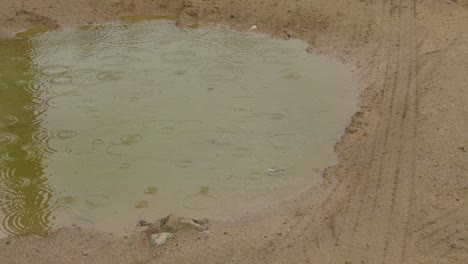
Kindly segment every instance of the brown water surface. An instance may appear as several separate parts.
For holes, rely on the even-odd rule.
[[[153,220],[173,212],[198,217],[221,219],[276,201],[319,182],[322,169],[335,163],[333,147],[356,108],[356,93],[350,72],[342,65],[321,56],[306,54],[304,42],[277,40],[261,34],[240,33],[221,27],[182,29],[167,21],[143,21],[131,24],[128,19],[121,22],[70,30],[47,32],[32,37],[0,42],[0,236],[34,234],[45,235],[55,226],[75,224],[120,233],[137,222],[140,217]]]

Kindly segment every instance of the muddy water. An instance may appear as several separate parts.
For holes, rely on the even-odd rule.
[[[153,220],[174,212],[195,217],[222,219],[281,199],[320,181],[321,170],[335,162],[333,147],[356,108],[356,95],[350,73],[345,67],[320,56],[306,54],[305,44],[296,40],[286,41],[272,39],[264,35],[241,33],[218,27],[195,29],[178,29],[172,22],[148,21],[135,23],[126,22],[54,32],[48,32],[26,39],[0,42],[0,235],[38,234],[44,235],[56,226],[75,224],[120,233],[141,219]]]

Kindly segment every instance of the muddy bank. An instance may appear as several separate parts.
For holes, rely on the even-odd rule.
[[[254,24],[260,31],[284,38],[302,38],[310,44],[309,52],[325,54],[353,66],[361,91],[360,111],[355,114],[342,139],[335,147],[340,162],[325,173],[326,183],[290,199],[231,221],[212,224],[210,233],[182,232],[161,249],[151,249],[145,236],[137,229],[129,238],[118,238],[92,230],[68,229],[62,230],[45,239],[34,237],[1,240],[0,258],[9,263],[109,263],[466,263],[468,246],[467,172],[468,110],[465,103],[468,99],[467,80],[465,74],[468,70],[468,36],[465,29],[468,25],[467,1],[370,1],[278,1],[206,1],[198,0],[176,1],[51,1],[24,1],[0,0],[0,36],[11,37],[16,32],[39,26],[59,27],[111,21],[123,15],[140,14],[169,15],[179,17],[179,26],[193,26],[208,23],[223,23],[240,30],[247,30]]]

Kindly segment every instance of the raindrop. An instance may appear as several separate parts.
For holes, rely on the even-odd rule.
[[[186,50],[177,50],[179,51],[168,52],[163,54],[161,58],[162,58],[163,61],[174,63],[186,63],[191,61],[195,59],[196,55],[194,52]]]
[[[65,74],[71,72],[71,68],[66,66],[50,66],[42,69],[41,72],[42,73],[46,75],[54,75]]]
[[[196,194],[190,195],[185,197],[183,201],[183,206],[186,208],[194,210],[204,210],[212,208],[216,206],[218,202],[217,198],[211,195],[207,194],[202,194],[198,193]]]
[[[139,142],[144,138],[141,135],[137,134],[128,134],[130,135],[126,135],[122,137],[121,138],[121,142],[124,144],[131,144]]]
[[[62,84],[71,83],[73,79],[72,78],[71,76],[61,76],[53,78],[50,81],[51,83],[56,84]]]
[[[57,138],[62,139],[70,139],[75,137],[76,135],[77,137],[78,132],[73,130],[58,130],[55,134]]]
[[[144,190],[144,194],[149,195],[153,195],[157,194],[157,193],[159,189],[160,188],[156,187],[150,186],[152,187],[148,187]]]
[[[210,81],[231,81],[236,80],[240,78],[243,72],[242,68],[233,66],[229,66],[225,67],[215,67],[209,68],[202,70],[201,74],[202,78],[203,78]]]
[[[179,167],[186,168],[191,167],[193,165],[192,162],[188,160],[184,160],[184,161],[179,162]]]
[[[125,76],[123,72],[112,72],[108,71],[110,72],[103,72],[99,73],[97,77],[99,80],[106,81],[113,81],[122,79]]]
[[[92,207],[99,207],[107,204],[110,202],[110,198],[106,195],[100,194],[94,194],[88,196],[85,201],[87,205],[91,206]]]
[[[232,155],[236,157],[247,157],[251,156],[251,151],[250,149],[245,147],[240,147],[242,148],[237,148],[233,151]]]
[[[11,133],[5,132],[4,133],[0,133],[0,145],[8,145],[16,143],[19,141],[19,137]]]
[[[140,209],[149,207],[149,202],[144,200],[139,200],[141,201],[137,201],[135,205],[135,208]]]
[[[129,64],[131,61],[130,57],[125,55],[113,55],[111,56],[107,56],[102,58],[102,62],[103,61],[105,66],[121,66]]]

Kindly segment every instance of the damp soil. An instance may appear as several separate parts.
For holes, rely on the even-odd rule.
[[[466,88],[468,3],[464,1],[387,1],[383,0],[345,1],[240,0],[120,1],[35,1],[0,0],[0,36],[12,37],[18,32],[41,27],[52,28],[95,24],[130,15],[153,16],[176,16],[178,26],[198,27],[208,23],[224,24],[241,31],[248,31],[254,24],[259,32],[268,33],[280,38],[299,38],[307,42],[309,52],[323,54],[340,60],[353,68],[360,92],[360,107],[335,148],[339,161],[323,174],[325,182],[271,206],[230,220],[212,223],[209,234],[180,233],[163,248],[151,249],[145,235],[138,229],[126,238],[116,238],[109,234],[90,229],[69,228],[56,232],[47,238],[31,236],[3,239],[0,244],[0,258],[7,263],[306,263],[467,263],[467,237],[466,222],[468,218],[467,205],[467,109],[468,93]]]

